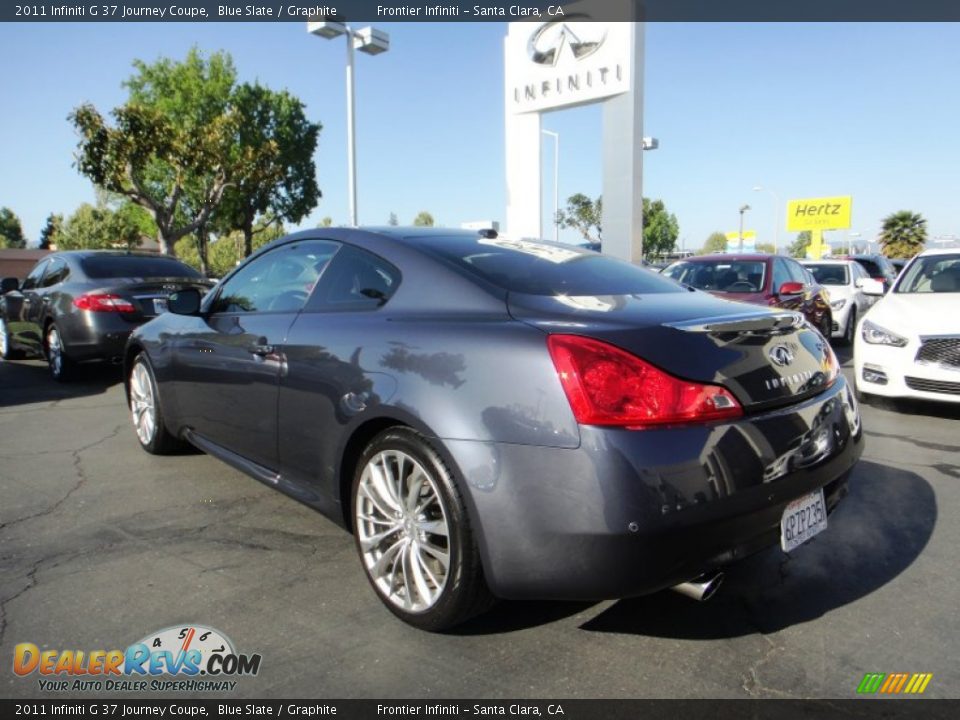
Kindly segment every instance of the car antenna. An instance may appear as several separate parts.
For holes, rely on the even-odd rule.
[[[497,230],[490,228],[480,229],[477,233],[482,237],[488,239],[495,239],[499,236]]]

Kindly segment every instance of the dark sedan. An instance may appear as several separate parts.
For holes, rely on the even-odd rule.
[[[858,408],[827,342],[796,313],[752,307],[691,290],[650,271],[586,250],[552,243],[507,240],[490,231],[315,229],[275,241],[232,272],[204,299],[189,289],[170,296],[170,311],[134,331],[125,354],[128,400],[138,441],[149,453],[169,453],[185,441],[317,509],[353,532],[362,566],[382,603],[404,621],[432,631],[448,628],[485,609],[494,597],[592,600],[639,595],[671,587],[702,600],[714,591],[725,564],[776,543],[790,551],[824,529],[863,446]]]
[[[801,312],[828,339],[832,334],[832,317],[828,293],[803,266],[791,258],[761,254],[725,254],[692,257],[675,263],[663,270],[663,274],[686,285],[735,300]]]
[[[135,327],[165,311],[167,296],[174,291],[189,287],[205,290],[212,284],[191,267],[173,258],[153,254],[106,251],[66,251],[48,255],[38,262],[21,284],[16,278],[3,278],[0,299],[0,356],[6,360],[20,355],[46,358],[53,378],[60,381],[68,380],[76,364],[91,361],[121,361],[128,335]]]

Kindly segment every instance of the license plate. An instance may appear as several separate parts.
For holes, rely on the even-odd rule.
[[[781,547],[785,552],[789,552],[826,529],[827,525],[827,512],[822,489],[813,492],[795,500],[786,507],[781,518]]]
[[[168,302],[166,298],[155,298],[153,301],[154,312],[158,315],[167,312],[168,308]]]

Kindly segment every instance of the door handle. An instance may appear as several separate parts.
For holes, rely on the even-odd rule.
[[[268,344],[262,344],[258,343],[251,346],[248,349],[251,354],[262,357],[269,355],[275,352],[275,346]]]

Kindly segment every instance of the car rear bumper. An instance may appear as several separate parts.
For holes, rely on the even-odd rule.
[[[466,479],[467,498],[473,520],[478,524],[484,567],[491,590],[500,597],[596,600],[645,594],[682,582],[778,542],[782,510],[794,499],[822,487],[830,509],[845,495],[847,476],[863,450],[858,407],[842,377],[826,393],[797,405],[750,416],[731,423],[637,431],[581,426],[581,446],[574,450],[506,444],[443,441]]]
[[[116,313],[77,311],[65,319],[59,321],[67,353],[71,360],[81,362],[100,360],[117,362],[122,359],[127,340],[134,329],[141,323],[133,322]]]

